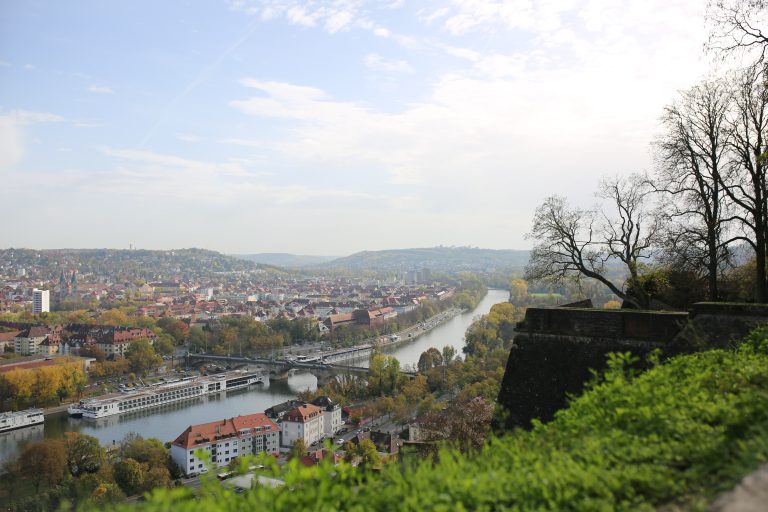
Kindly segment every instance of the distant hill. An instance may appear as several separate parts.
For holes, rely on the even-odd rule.
[[[401,271],[427,269],[438,272],[479,271],[498,269],[518,269],[523,267],[528,263],[529,251],[525,250],[495,250],[464,247],[434,247],[432,248],[420,248],[374,251],[364,251],[330,261],[319,266],[323,268],[335,269],[372,270],[392,270]]]
[[[258,253],[256,254],[236,254],[232,256],[245,260],[268,265],[272,265],[280,267],[288,267],[315,266],[336,259],[336,256],[299,255],[286,253]]]
[[[36,268],[37,276],[56,279],[63,269],[77,269],[81,273],[92,273],[100,275],[143,277],[151,280],[155,275],[196,277],[209,275],[213,272],[254,271],[258,270],[273,271],[274,267],[240,259],[209,250],[193,248],[187,249],[165,250],[77,249],[65,249],[43,250],[11,248],[0,250],[0,269],[14,267]]]

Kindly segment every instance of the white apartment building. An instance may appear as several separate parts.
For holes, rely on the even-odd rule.
[[[50,352],[44,344],[52,332],[46,326],[34,326],[18,333],[14,339],[14,349],[15,353],[23,356],[38,355],[49,355]]]
[[[50,312],[50,292],[47,290],[43,290],[33,289],[33,314],[36,314],[44,312]]]
[[[262,413],[257,413],[204,424],[189,426],[171,445],[171,456],[186,475],[203,473],[209,469],[199,452],[200,450],[206,454],[211,467],[224,467],[237,457],[265,452],[277,456],[279,452],[279,426]]]
[[[323,422],[323,432],[327,438],[336,434],[335,433],[339,431],[342,425],[342,412],[340,404],[339,404],[326,396],[320,396],[310,402],[322,410]]]
[[[302,404],[284,415],[282,419],[282,438],[281,442],[283,446],[292,446],[297,440],[302,439],[307,447],[319,440],[324,436],[324,421],[322,410],[317,406],[310,404]]]

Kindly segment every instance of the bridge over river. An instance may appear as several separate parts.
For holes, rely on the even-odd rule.
[[[281,359],[233,356],[220,356],[208,354],[188,354],[186,359],[189,366],[199,366],[209,363],[225,364],[230,367],[237,368],[248,366],[259,366],[268,371],[271,380],[278,380],[288,378],[293,372],[300,369],[307,370],[317,378],[320,387],[340,374],[348,374],[367,375],[370,370],[364,366],[338,364],[339,361],[352,360],[369,357],[373,348],[373,345],[361,345],[353,347],[340,349],[305,357],[301,360],[291,359]],[[401,370],[401,374],[412,378],[416,376],[416,372]]]

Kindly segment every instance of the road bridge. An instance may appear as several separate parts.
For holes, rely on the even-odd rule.
[[[340,374],[352,374],[366,377],[370,370],[366,367],[330,363],[317,360],[306,360],[302,361],[283,359],[255,358],[240,356],[221,356],[209,354],[187,354],[187,362],[188,366],[199,366],[209,363],[220,363],[234,368],[252,365],[258,365],[267,369],[271,379],[284,379],[294,372],[300,370],[307,370],[318,378],[318,385],[322,386]],[[418,373],[401,370],[401,374],[413,379]]]

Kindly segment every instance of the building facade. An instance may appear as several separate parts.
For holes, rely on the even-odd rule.
[[[283,446],[291,446],[301,439],[307,447],[322,439],[324,435],[324,421],[322,410],[317,406],[310,404],[302,404],[284,415],[282,421],[282,439],[281,441]]]
[[[212,467],[223,467],[239,456],[257,454],[264,452],[275,456],[279,455],[279,426],[262,413],[257,413],[203,424],[189,426],[171,445],[171,456],[186,475],[198,474],[209,470],[199,451],[206,453]]]
[[[38,355],[49,355],[49,351],[41,346],[48,340],[52,332],[47,326],[34,326],[19,332],[14,339],[14,349],[15,353],[23,356]]]
[[[326,396],[320,396],[310,402],[321,409],[323,418],[323,434],[327,437],[333,436],[337,432],[338,432],[343,424],[342,421],[342,410],[340,404],[339,404]]]
[[[37,314],[45,312],[50,312],[50,292],[47,290],[43,290],[33,289],[33,314]]]

